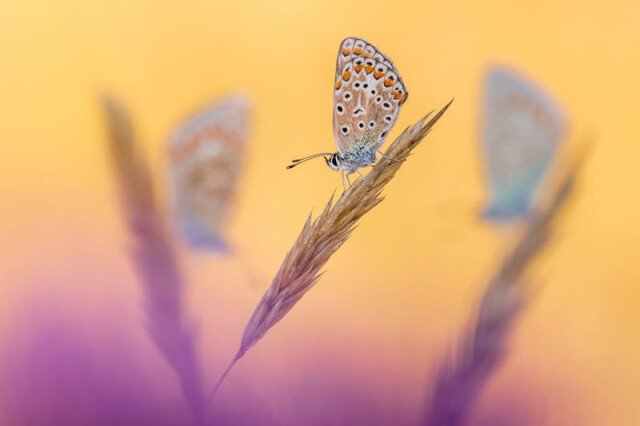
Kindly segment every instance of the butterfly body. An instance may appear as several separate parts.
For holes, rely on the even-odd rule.
[[[397,118],[401,107],[408,97],[408,93],[398,72],[391,60],[371,44],[360,38],[348,37],[341,42],[337,58],[333,101],[333,123],[334,137],[337,149],[337,153],[323,153],[297,160],[290,167],[317,156],[324,156],[328,166],[345,174],[354,173],[360,168],[374,164],[376,160],[376,153],[384,142]]]
[[[352,148],[341,153],[339,152],[334,153],[327,161],[328,166],[335,170],[341,170],[350,174],[355,172],[360,168],[374,164],[377,160],[375,148],[371,148],[371,141],[372,136],[371,134],[361,140],[356,140],[352,142]]]

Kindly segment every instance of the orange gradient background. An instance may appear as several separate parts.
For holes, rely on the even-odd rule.
[[[0,352],[20,349],[26,334],[24,317],[35,309],[50,309],[85,330],[91,347],[106,347],[113,337],[126,342],[132,357],[147,358],[144,375],[161,384],[172,374],[145,334],[140,306],[142,298],[126,252],[127,241],[109,165],[99,95],[107,91],[123,100],[133,115],[136,131],[156,174],[158,188],[165,189],[166,135],[188,113],[216,97],[241,89],[251,95],[255,108],[248,163],[229,238],[260,284],[249,286],[237,259],[182,253],[189,280],[188,312],[199,332],[199,352],[209,387],[235,352],[244,326],[311,210],[319,211],[333,191],[341,189],[340,176],[318,161],[293,170],[284,170],[291,158],[333,149],[331,111],[335,58],[339,42],[347,35],[362,36],[393,58],[411,94],[390,137],[455,96],[455,103],[386,189],[386,200],[363,219],[350,240],[332,258],[320,283],[239,362],[220,392],[221,403],[243,407],[238,390],[250,395],[275,423],[297,424],[292,405],[309,404],[330,413],[339,379],[367,392],[366,402],[382,408],[379,415],[406,425],[417,420],[438,361],[453,347],[497,261],[501,245],[499,234],[476,218],[486,195],[478,136],[481,83],[487,64],[506,63],[534,78],[558,99],[572,120],[572,137],[585,132],[598,135],[574,202],[563,216],[557,242],[541,257],[531,278],[542,287],[513,334],[508,358],[485,391],[474,413],[480,417],[501,404],[525,406],[537,425],[631,425],[640,423],[640,312],[640,200],[636,186],[640,180],[640,121],[637,116],[640,93],[640,2],[553,0],[527,2],[293,1],[71,1],[4,1],[0,3]],[[178,387],[169,379],[166,398],[180,399]],[[12,387],[3,386],[0,403],[8,398]]]

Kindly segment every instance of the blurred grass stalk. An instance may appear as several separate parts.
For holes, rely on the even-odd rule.
[[[439,111],[432,119],[425,123],[430,114],[405,130],[390,146],[382,157],[367,175],[356,180],[342,195],[333,206],[333,195],[319,216],[314,220],[309,216],[299,236],[285,258],[276,276],[258,304],[245,328],[238,351],[210,394],[207,400],[209,402],[235,363],[254,345],[264,336],[266,332],[283,318],[304,295],[308,291],[317,283],[322,274],[320,270],[351,234],[360,218],[383,200],[381,193],[386,184],[390,181],[412,151],[423,139],[450,106],[452,100]]]
[[[428,412],[423,421],[424,426],[455,426],[465,424],[469,414],[491,376],[498,368],[505,357],[507,341],[510,332],[530,300],[531,288],[526,277],[526,269],[548,244],[553,233],[559,214],[570,198],[587,153],[588,143],[578,148],[559,170],[538,206],[534,209],[523,230],[515,239],[484,292],[475,319],[461,339],[459,350],[455,357],[445,361],[439,370]]]
[[[107,121],[109,136],[108,144],[114,173],[119,186],[122,211],[132,240],[131,256],[144,294],[147,329],[156,347],[179,377],[184,397],[197,424],[202,424],[203,398],[202,376],[195,352],[195,338],[188,326],[182,306],[186,285],[182,277],[173,240],[167,229],[164,216],[156,200],[150,171],[144,157],[136,143],[129,115],[123,106],[110,96],[104,96],[101,101]]]

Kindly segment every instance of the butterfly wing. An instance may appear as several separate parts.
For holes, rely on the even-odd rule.
[[[396,120],[401,106],[407,99],[408,93],[398,72],[390,59],[371,44],[361,39],[350,37],[341,42],[336,65],[336,80],[334,93],[333,122],[334,136],[339,154],[342,154],[362,145],[365,149],[374,151],[381,146]]]
[[[487,164],[490,196],[489,204],[484,214],[487,218],[495,220],[508,220],[526,216],[533,196],[550,164],[567,127],[565,115],[540,89],[517,74],[504,68],[494,67],[488,71],[485,88],[482,139]]]
[[[244,161],[248,129],[249,102],[242,96],[231,96],[194,114],[176,129],[169,140],[171,168],[170,178],[172,183],[174,207],[180,233],[187,244],[192,247],[220,251],[227,247],[223,234],[225,222],[228,218],[238,184],[238,180]]]

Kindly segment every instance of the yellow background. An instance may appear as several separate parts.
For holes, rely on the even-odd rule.
[[[478,138],[479,98],[484,67],[496,61],[518,67],[552,92],[570,115],[575,135],[587,130],[599,137],[575,199],[563,220],[558,241],[542,258],[533,276],[543,287],[515,331],[508,360],[484,393],[478,413],[520,391],[520,403],[532,409],[535,425],[631,425],[640,423],[640,341],[637,336],[640,324],[640,204],[637,187],[640,177],[640,121],[637,116],[640,93],[640,3],[632,1],[540,1],[426,2],[390,1],[87,1],[0,1],[0,336],[13,343],[26,311],[49,304],[81,324],[99,342],[102,335],[125,333],[155,375],[168,373],[141,328],[140,294],[126,254],[126,241],[108,163],[98,94],[107,91],[126,101],[162,188],[165,159],[165,136],[186,114],[207,101],[239,89],[251,94],[255,109],[249,160],[229,239],[260,281],[260,290],[248,285],[235,259],[184,255],[184,265],[190,278],[189,312],[200,331],[200,352],[209,384],[232,355],[245,323],[312,208],[317,211],[341,182],[320,160],[288,172],[284,166],[294,157],[334,149],[331,125],[332,86],[337,44],[347,35],[361,35],[392,57],[411,93],[391,136],[454,96],[456,102],[384,192],[388,198],[365,217],[346,245],[334,256],[318,286],[240,362],[223,389],[220,399],[228,401],[233,390],[244,389],[274,416],[290,420],[287,403],[305,387],[333,390],[329,377],[347,378],[384,397],[386,417],[402,411],[404,419],[416,419],[429,388],[429,376],[464,326],[500,251],[499,235],[476,218],[485,194]]]

